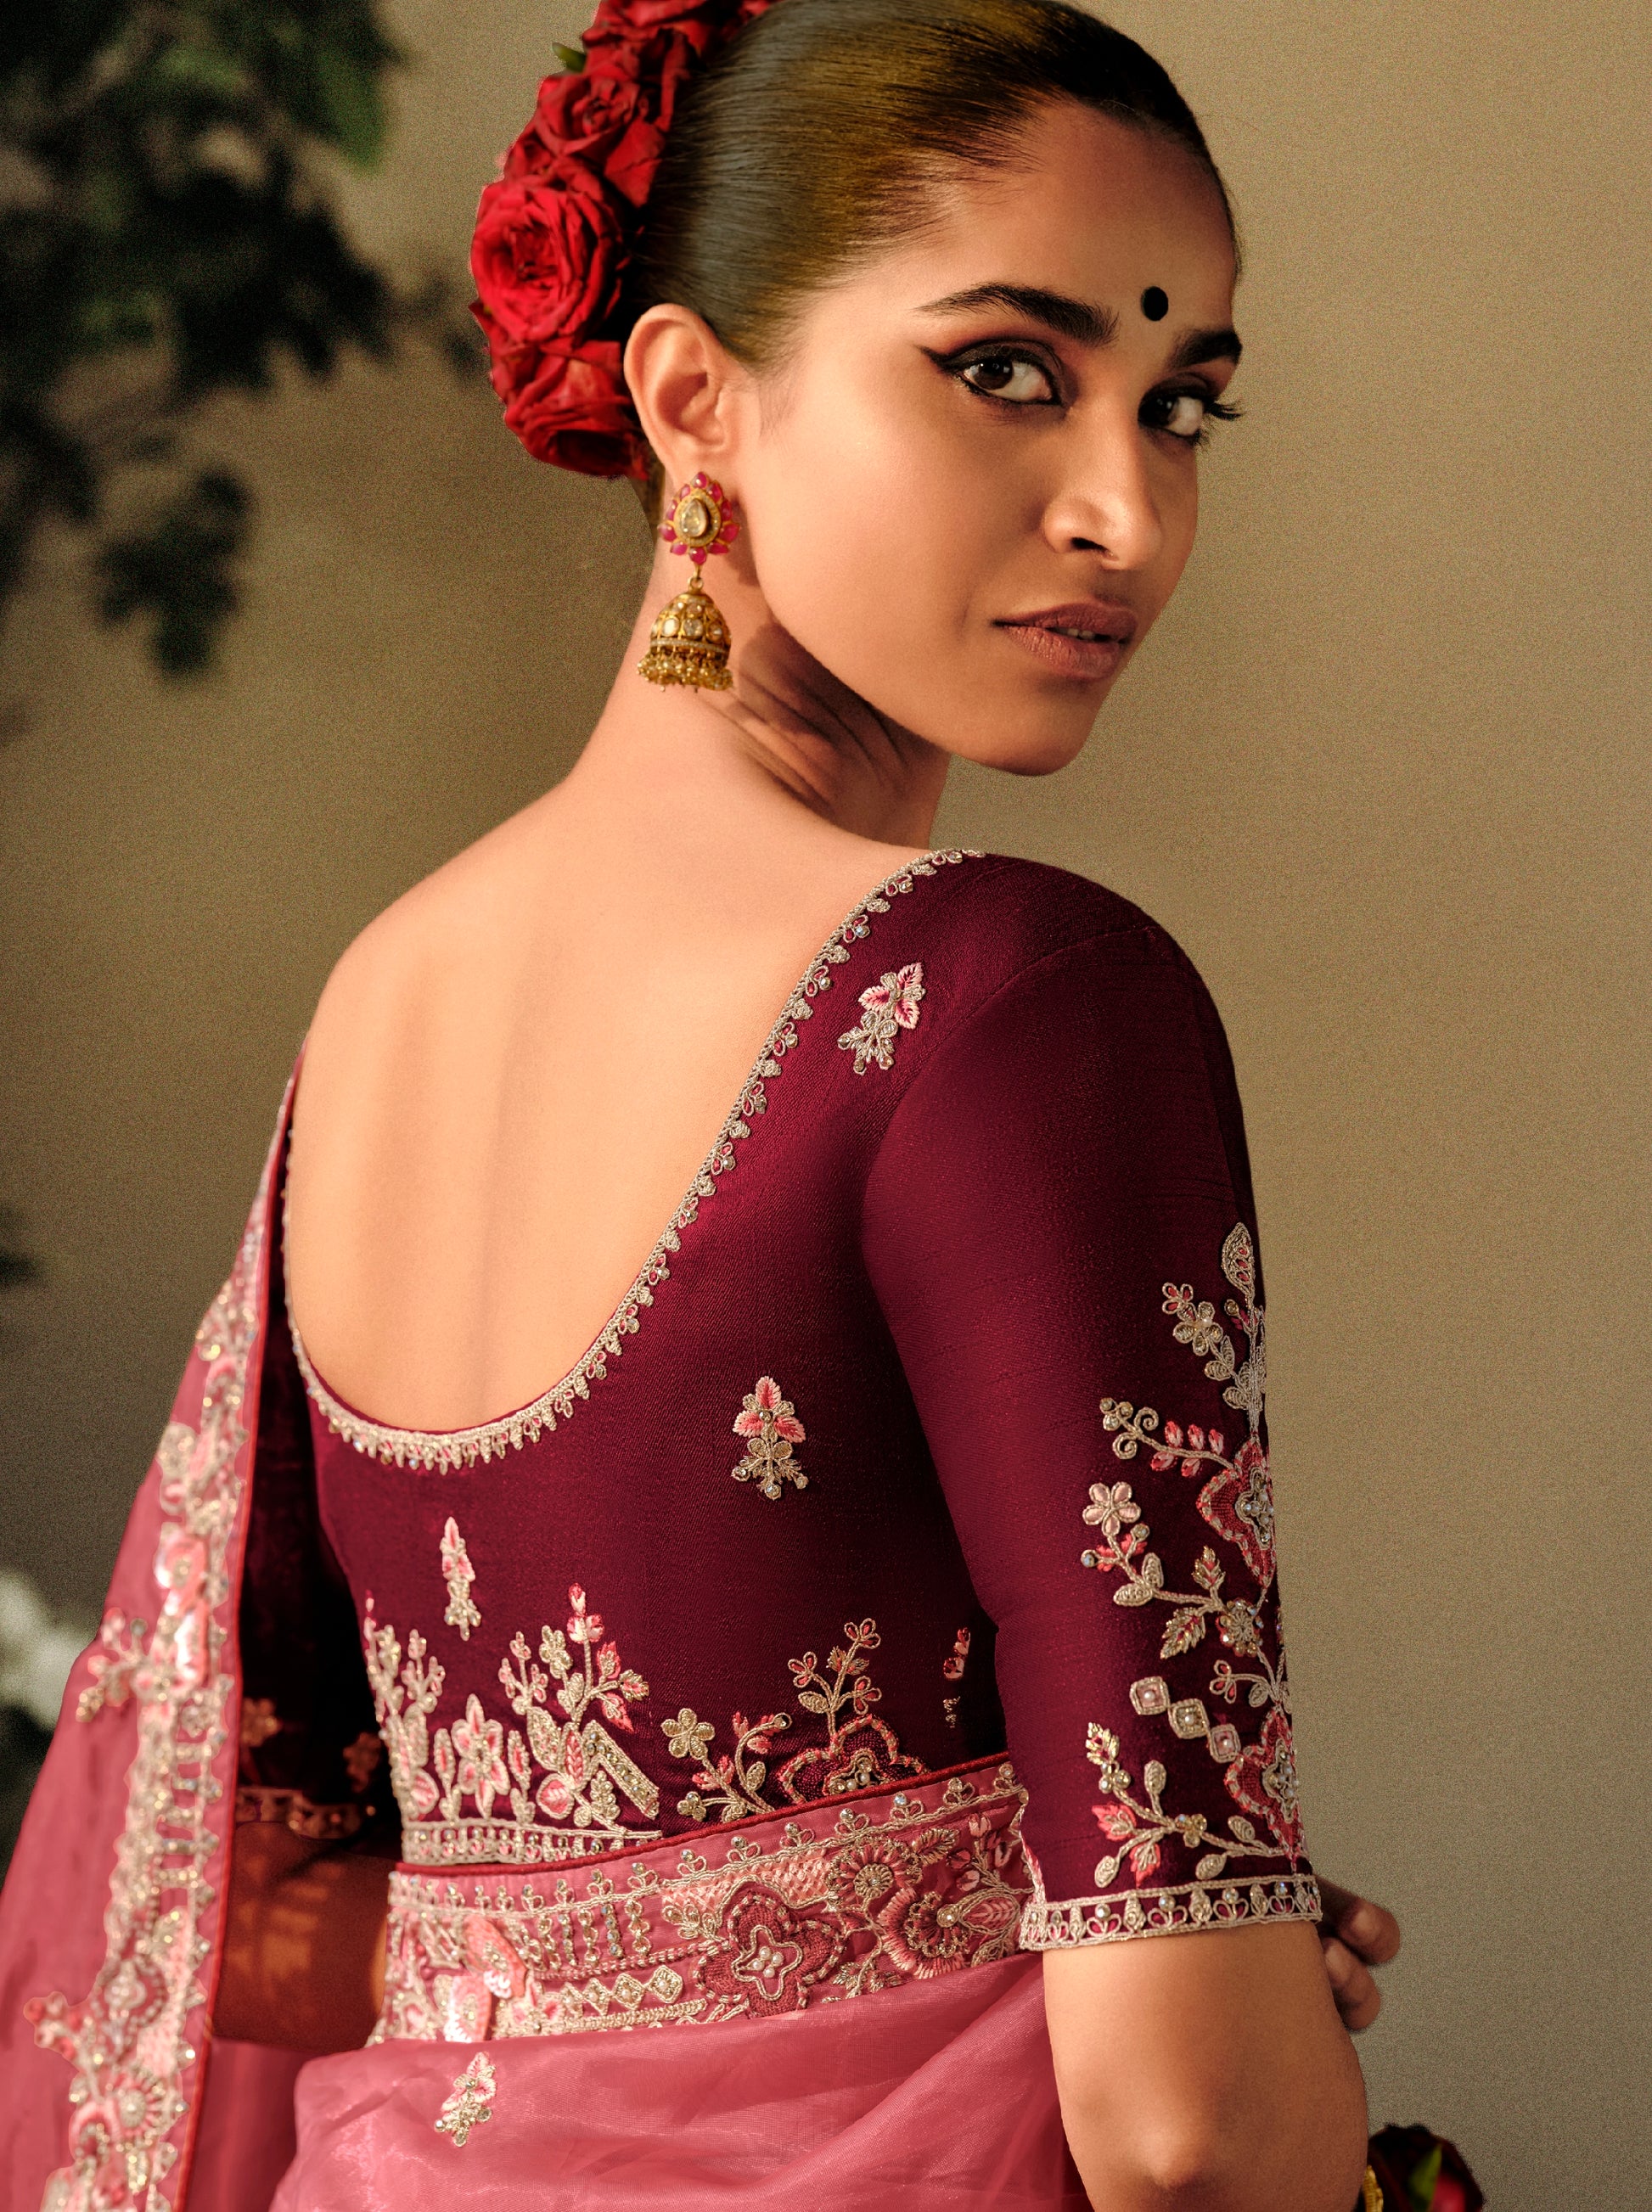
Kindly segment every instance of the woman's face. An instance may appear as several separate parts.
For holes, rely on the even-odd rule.
[[[1042,110],[1028,129],[1023,156],[999,173],[963,178],[931,226],[811,301],[794,354],[766,385],[732,461],[757,580],[773,616],[818,660],[877,709],[947,751],[1017,773],[1048,773],[1078,754],[1102,700],[1175,588],[1197,525],[1199,444],[1239,355],[1230,323],[1236,257],[1219,195],[1181,149],[1069,103]]]

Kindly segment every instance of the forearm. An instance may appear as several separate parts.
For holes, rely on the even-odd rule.
[[[1363,2081],[1351,2045],[1331,2002],[1310,1929],[1235,1930],[1054,1954],[1046,1959],[1046,2001],[1063,2118],[1075,2162],[1097,2212],[1353,2212],[1364,2167],[1367,2127]]]

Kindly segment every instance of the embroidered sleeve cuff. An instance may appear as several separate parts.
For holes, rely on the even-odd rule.
[[[1152,1936],[1233,1926],[1266,1920],[1320,1920],[1323,1911],[1317,1883],[1311,1875],[1301,1875],[1246,1883],[1193,1883],[1157,1889],[1145,1887],[1059,1902],[1048,1901],[1037,1883],[1022,1916],[1018,1941],[1023,1950],[1041,1951],[1081,1947]]]

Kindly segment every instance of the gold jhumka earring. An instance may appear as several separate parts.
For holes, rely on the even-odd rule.
[[[730,512],[731,503],[722,487],[701,471],[677,490],[659,533],[675,555],[686,556],[695,567],[688,588],[673,598],[655,619],[639,672],[653,684],[721,690],[732,686],[728,666],[731,640],[726,619],[705,589],[700,573],[708,556],[725,552],[739,531]]]

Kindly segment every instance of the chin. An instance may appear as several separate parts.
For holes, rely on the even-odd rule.
[[[1078,716],[1069,708],[1059,716],[1030,713],[1018,718],[1004,715],[977,729],[955,725],[951,732],[938,732],[934,742],[953,755],[1011,775],[1039,777],[1054,775],[1070,765],[1084,750],[1103,701],[1097,698],[1094,708]],[[978,708],[968,720],[978,720]]]

